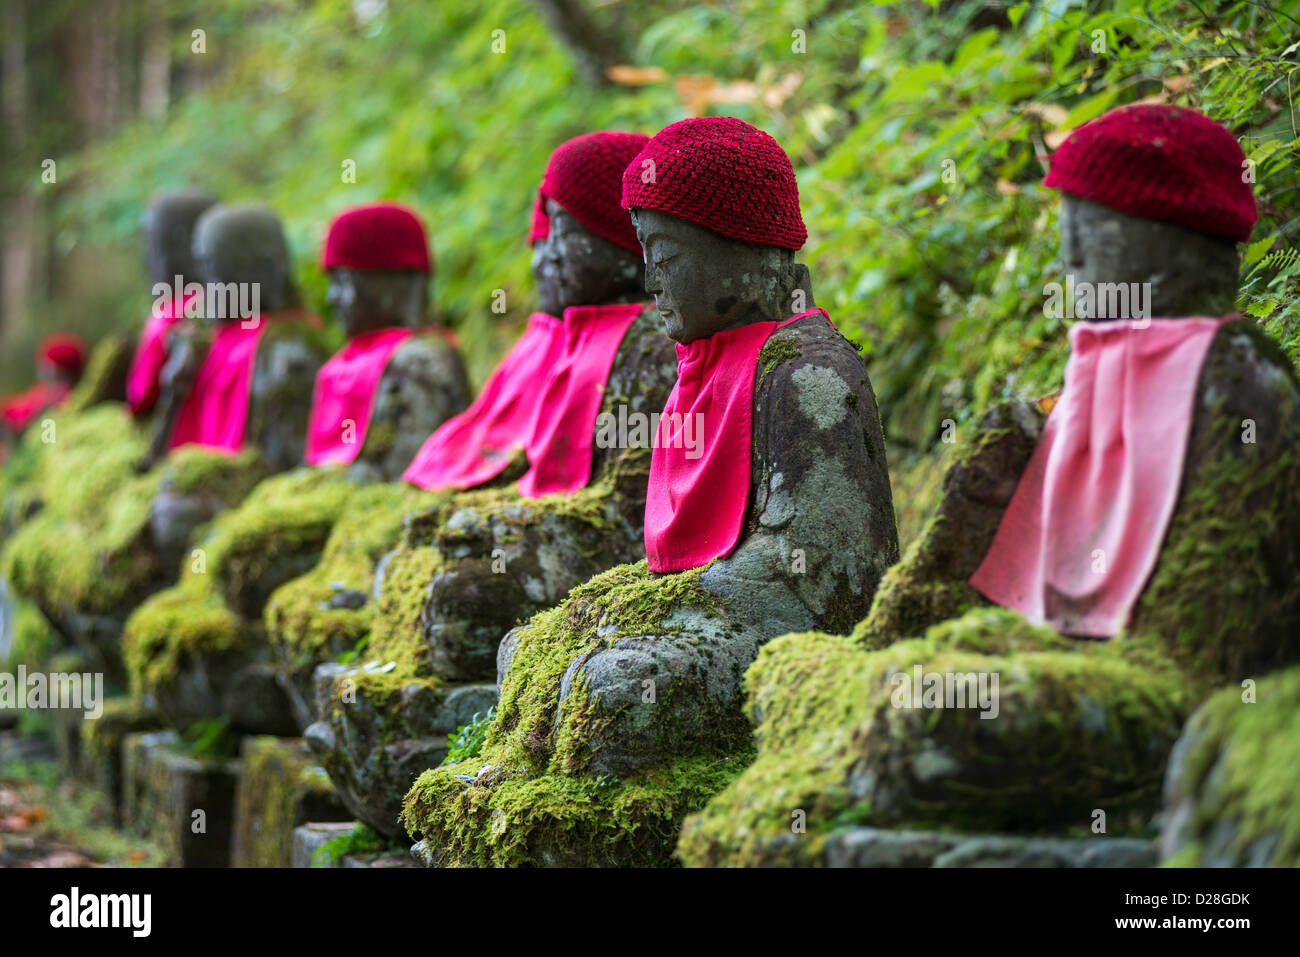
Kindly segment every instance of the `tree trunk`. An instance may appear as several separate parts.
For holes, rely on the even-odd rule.
[[[592,86],[602,86],[611,84],[606,72],[609,68],[625,61],[619,44],[614,37],[597,27],[581,0],[532,0],[535,7],[574,60],[576,70],[583,81]]]

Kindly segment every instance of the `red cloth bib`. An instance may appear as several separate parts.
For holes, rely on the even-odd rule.
[[[1049,623],[1066,635],[1112,638],[1126,622],[1154,568],[1179,495],[1200,370],[1216,331],[1232,317],[1079,322],[1070,329],[1071,352],[1065,374],[1065,386],[982,563],[969,582],[996,604],[1019,611],[1035,623]]]
[[[677,347],[679,377],[664,410],[652,456],[646,504],[645,543],[651,572],[675,572],[699,567],[734,550],[743,529],[751,482],[754,387],[758,356],[771,334],[781,327],[817,313],[829,320],[825,310],[811,309],[784,321],[755,323]],[[697,446],[700,455],[693,458],[689,443]]]
[[[364,443],[373,409],[375,394],[384,371],[395,352],[416,331],[406,327],[380,329],[353,338],[318,370],[304,458],[306,464],[316,466],[352,464]]]
[[[563,321],[541,312],[530,316],[528,329],[490,376],[470,408],[446,422],[427,439],[404,474],[404,480],[428,490],[474,487],[491,480],[507,467],[516,451],[528,442],[541,388],[552,365],[564,353]]]
[[[184,318],[186,305],[194,298],[193,293],[184,296],[178,307],[151,312],[143,330],[127,377],[126,396],[131,413],[135,416],[147,411],[156,403],[159,393],[159,376],[166,359],[166,336],[172,325]]]
[[[188,444],[195,444],[230,454],[239,452],[244,443],[254,367],[260,339],[271,321],[288,321],[303,314],[296,309],[263,316],[248,329],[241,320],[219,326],[192,388],[181,405],[168,448],[175,449]]]
[[[21,432],[46,409],[59,403],[70,393],[70,388],[66,383],[58,382],[53,383],[38,382],[26,391],[5,400],[0,408],[0,417],[6,427],[16,434]]]
[[[594,427],[614,359],[628,329],[646,307],[641,304],[620,304],[616,305],[571,307],[565,310],[563,335],[564,353],[554,365],[537,404],[537,415],[526,448],[531,468],[519,481],[518,490],[522,496],[536,498],[550,494],[569,494],[586,486],[591,477]]]

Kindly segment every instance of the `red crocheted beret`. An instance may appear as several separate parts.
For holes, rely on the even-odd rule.
[[[88,354],[88,348],[84,340],[77,335],[65,333],[56,333],[47,336],[40,342],[37,353],[38,361],[61,370],[72,372],[80,372],[84,365]]]
[[[629,215],[620,205],[622,174],[627,165],[650,140],[644,134],[615,131],[602,131],[583,135],[563,143],[551,153],[535,207],[529,241],[534,242],[549,235],[549,219],[545,212],[545,199],[552,199],[572,215],[588,230],[640,256],[642,251]]]
[[[797,184],[790,159],[772,136],[734,117],[706,117],[682,120],[661,130],[623,172],[622,207],[656,209],[695,223],[733,239],[797,250],[803,246],[808,235],[800,212]]]
[[[432,273],[432,259],[424,227],[414,212],[400,205],[386,203],[360,206],[341,212],[332,222],[322,247],[321,269],[341,267],[365,270],[413,270]]]
[[[1245,179],[1245,156],[1236,138],[1224,127],[1194,110],[1165,105],[1144,104],[1117,108],[1074,130],[1050,159],[1050,170],[1043,185],[1088,199],[1127,214],[1172,223],[1200,233],[1240,242],[1247,241],[1258,218],[1252,187]]]

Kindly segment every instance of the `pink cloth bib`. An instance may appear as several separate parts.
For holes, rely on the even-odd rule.
[[[321,367],[317,375],[307,436],[304,460],[309,466],[350,465],[356,458],[364,443],[373,409],[375,394],[384,371],[395,352],[416,330],[401,327],[377,330],[354,338]]]
[[[491,480],[505,469],[517,450],[523,448],[529,437],[542,386],[552,365],[564,353],[563,321],[541,312],[530,316],[528,329],[490,376],[468,410],[447,421],[428,438],[404,474],[402,479],[425,489],[471,488]]]
[[[263,316],[248,329],[242,321],[219,326],[192,388],[181,405],[168,448],[175,449],[188,444],[195,444],[230,454],[238,453],[244,442],[254,366],[259,343],[269,323],[275,321],[286,321],[303,314],[294,310]]]
[[[677,347],[679,377],[664,410],[652,455],[646,504],[645,543],[651,572],[675,572],[699,567],[734,550],[743,529],[751,483],[754,386],[759,354],[773,331],[815,313],[829,319],[825,310],[812,309],[784,321],[756,323]]]
[[[1065,386],[995,535],[994,542],[969,583],[996,604],[1019,611],[1035,623],[1049,623],[1066,635],[1112,638],[1126,622],[1153,570],[1178,499],[1199,376],[1208,348],[1220,326],[1234,317],[1078,322],[1069,331],[1071,350],[1065,374]]]
[[[126,396],[131,415],[138,415],[148,411],[156,403],[159,393],[159,376],[166,360],[166,336],[171,327],[184,318],[186,305],[195,297],[191,294],[183,297],[178,307],[151,312],[142,332],[127,378]]]
[[[526,448],[531,468],[519,481],[518,490],[522,496],[536,498],[550,494],[569,494],[586,486],[591,476],[594,427],[614,359],[628,329],[645,308],[642,304],[620,304],[616,305],[571,307],[565,310],[563,335],[564,353],[554,365],[537,404],[537,414]]]

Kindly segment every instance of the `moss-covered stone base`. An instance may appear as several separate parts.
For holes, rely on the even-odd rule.
[[[62,425],[38,469],[44,504],[38,513],[13,533],[0,559],[0,571],[18,592],[33,601],[62,633],[95,659],[97,667],[116,679],[123,675],[118,646],[124,620],[140,601],[177,578],[176,549],[183,550],[196,526],[243,497],[264,471],[255,453],[228,457],[197,449],[182,449],[147,474],[137,475],[132,467],[144,450],[144,438],[118,405],[100,405]],[[158,505],[162,493],[187,502],[169,528],[176,545],[161,548]]]
[[[402,820],[411,836],[423,843],[425,859],[448,865],[661,865],[670,862],[680,821],[738,774],[748,761],[748,729],[739,715],[735,728],[721,715],[713,717],[709,739],[687,735],[673,720],[675,702],[667,692],[657,706],[647,706],[643,728],[666,757],[652,766],[619,778],[594,768],[592,744],[609,715],[600,713],[572,674],[572,666],[624,639],[671,634],[679,628],[673,618],[688,608],[703,616],[717,611],[717,599],[700,586],[701,569],[676,575],[654,576],[643,562],[615,568],[578,587],[556,608],[539,614],[503,641],[501,698],[479,755],[423,773],[405,799]]]
[[[1293,668],[1259,680],[1256,686],[1226,687],[1204,703],[1190,719],[1172,755],[1167,779],[1162,851],[1166,865],[1202,867],[1300,867],[1300,792],[1296,783],[1296,768],[1300,766],[1300,668]]]
[[[293,828],[310,821],[340,821],[349,819],[323,770],[312,763],[309,750],[301,739],[284,739],[267,736],[246,737],[242,742],[236,793],[232,863],[233,867],[288,867],[292,863]]]
[[[178,736],[171,732],[127,735],[123,748],[124,802],[126,825],[135,832],[150,836],[164,851],[164,867],[229,867],[237,765],[233,761],[184,755]]]
[[[127,735],[162,729],[162,715],[154,708],[144,707],[129,697],[123,696],[106,700],[99,718],[86,720],[81,737],[81,764],[88,780],[110,797],[115,819],[120,823],[123,817],[123,748]]]
[[[736,782],[684,826],[678,854],[690,865],[822,864],[827,836],[856,825],[1053,833],[1090,827],[1096,809],[1106,812],[1108,835],[1140,832],[1157,807],[1161,775],[1180,724],[1196,700],[1196,687],[1148,645],[1136,642],[1081,643],[1027,623],[1017,613],[984,608],[930,629],[924,638],[902,641],[880,651],[866,651],[853,639],[815,633],[785,636],[767,645],[747,676],[750,709],[757,725],[758,759]],[[946,686],[939,699],[924,699],[925,678],[910,696],[918,665],[924,675],[975,675],[974,697],[980,675],[986,676],[989,706],[949,707]]]

